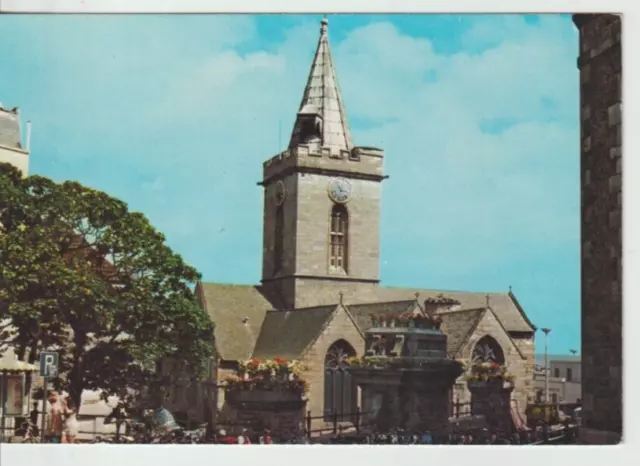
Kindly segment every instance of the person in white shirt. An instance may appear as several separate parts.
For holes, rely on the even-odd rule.
[[[63,413],[65,417],[63,433],[63,443],[67,443],[71,444],[75,443],[76,438],[78,434],[79,428],[79,423],[77,419],[77,411],[74,402],[68,397],[67,397],[63,406]]]

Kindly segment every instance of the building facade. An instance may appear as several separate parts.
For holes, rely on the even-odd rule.
[[[549,402],[556,404],[575,404],[581,402],[582,393],[581,376],[582,365],[580,356],[559,356],[549,355],[548,360],[549,371],[548,379]],[[537,362],[533,381],[534,393],[532,394],[531,401],[536,402],[541,402],[545,400],[545,396],[547,384],[544,365],[544,358],[540,358]]]
[[[357,389],[344,369],[346,357],[364,354],[364,332],[371,324],[371,315],[412,312],[438,313],[442,318],[450,357],[467,361],[492,361],[505,364],[516,377],[514,396],[516,409],[524,413],[533,378],[535,329],[512,292],[485,293],[384,287],[379,282],[380,246],[380,214],[385,153],[383,149],[356,145],[351,137],[344,103],[331,57],[327,21],[323,20],[318,44],[289,143],[284,151],[264,162],[262,185],[264,196],[262,282],[258,285],[234,285],[202,282],[196,287],[200,300],[216,324],[217,382],[224,387],[224,377],[234,373],[240,360],[280,358],[301,360],[307,368],[306,376],[309,386],[307,409],[315,416],[354,412],[358,403]],[[466,386],[460,379],[451,399],[469,400]],[[217,403],[223,417],[225,402],[222,389]]]
[[[7,109],[0,104],[0,163],[8,163],[21,170],[24,176],[28,176],[29,166],[29,123],[27,123],[27,143],[23,144],[19,108]]]
[[[608,14],[579,14],[572,17],[580,35],[580,47],[578,61],[580,81],[581,149],[581,194],[582,208],[581,219],[582,241],[582,392],[585,443],[608,443],[620,441],[622,431],[622,162],[622,107],[621,16]]]

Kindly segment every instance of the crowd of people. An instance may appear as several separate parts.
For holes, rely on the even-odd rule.
[[[137,415],[135,422],[121,406],[117,406],[104,422],[117,422],[116,436],[95,439],[93,443],[139,443],[143,444],[158,443],[182,444],[186,443],[251,445],[288,444],[358,444],[381,445],[387,444],[398,445],[525,445],[546,443],[553,437],[557,443],[571,443],[576,440],[577,432],[567,426],[560,432],[550,435],[550,431],[540,428],[519,432],[492,432],[485,428],[445,433],[396,431],[386,432],[363,431],[342,432],[321,436],[309,436],[303,431],[272,434],[269,429],[254,429],[242,428],[230,435],[223,427],[217,431],[210,430],[204,424],[193,430],[188,430],[177,422],[169,411],[161,407],[154,410],[145,410]],[[43,439],[47,443],[76,443],[79,427],[75,405],[70,397],[64,397],[52,390],[48,395]],[[29,430],[32,438],[40,435],[37,428],[38,414],[37,403],[32,413]]]

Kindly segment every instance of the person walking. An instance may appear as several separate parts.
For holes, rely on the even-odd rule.
[[[77,411],[75,407],[75,403],[68,397],[67,397],[64,404],[64,416],[63,443],[75,444],[79,429],[79,423],[77,419]]]
[[[47,420],[45,428],[45,434],[44,439],[45,443],[53,443],[57,444],[61,443],[64,426],[63,423],[63,419],[64,409],[58,397],[58,393],[55,391],[51,391],[48,395],[49,409],[44,410],[47,414]],[[45,400],[42,404],[46,404]]]

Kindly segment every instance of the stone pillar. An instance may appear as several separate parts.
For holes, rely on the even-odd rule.
[[[417,397],[417,411],[420,421],[417,430],[422,431],[428,430],[432,432],[447,432],[449,425],[449,413],[451,401],[449,395],[449,387],[436,386],[430,387],[424,391],[419,391]]]
[[[511,394],[513,390],[513,383],[500,380],[475,381],[468,381],[468,387],[471,393],[471,414],[484,416],[488,424],[493,430],[510,431],[514,429],[513,421],[511,415]]]

